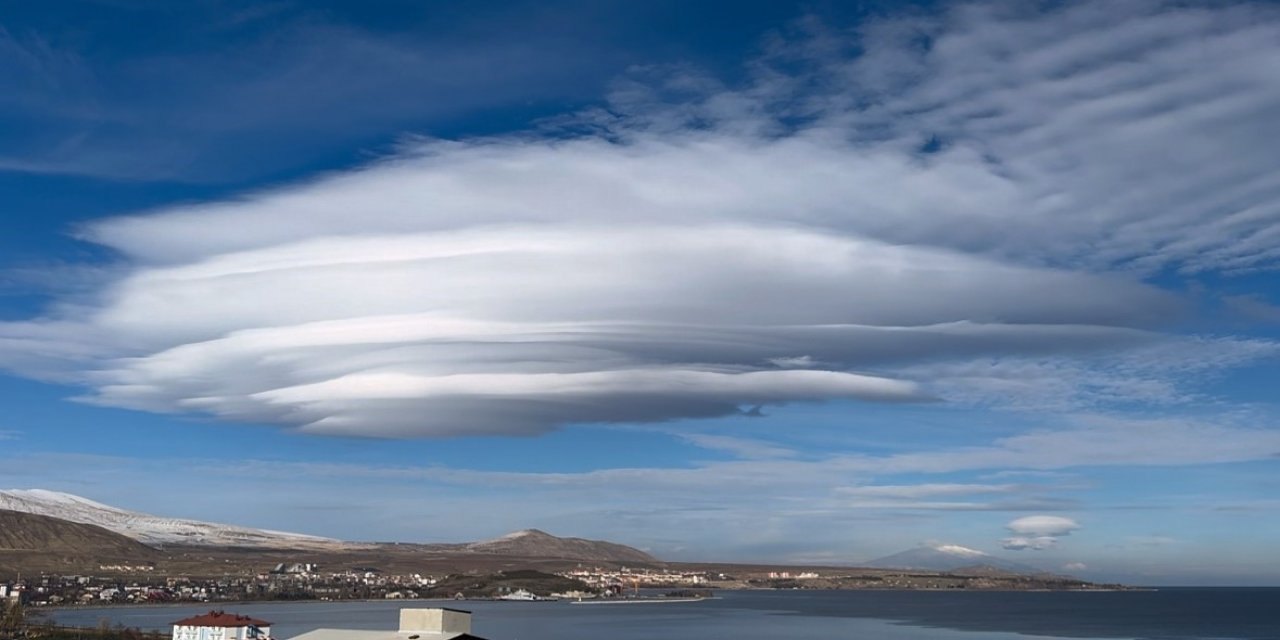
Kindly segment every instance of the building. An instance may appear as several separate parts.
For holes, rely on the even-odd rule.
[[[446,608],[413,608],[400,610],[399,629],[395,631],[382,631],[339,629],[319,629],[296,636],[291,640],[485,640],[471,634],[471,612]]]
[[[207,613],[173,622],[172,640],[270,640],[270,622],[222,611],[211,611]]]
[[[23,585],[20,583],[15,585],[0,584],[0,610],[2,610],[4,605],[8,602],[25,602],[25,590]]]

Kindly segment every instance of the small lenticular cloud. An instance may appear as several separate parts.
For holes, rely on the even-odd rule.
[[[1069,535],[1073,531],[1079,529],[1080,525],[1071,519],[1057,516],[1038,515],[1019,518],[1010,522],[1005,526],[1015,535],[1001,540],[1002,547],[1008,550],[1044,550],[1056,546],[1058,538]]]
[[[1001,542],[1002,547],[1008,550],[1042,550],[1050,548],[1056,545],[1057,539],[1050,536],[1026,537],[1016,536],[1002,539]]]

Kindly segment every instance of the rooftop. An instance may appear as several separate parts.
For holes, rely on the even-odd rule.
[[[255,626],[260,627],[269,627],[272,623],[248,616],[244,616],[223,611],[209,611],[208,613],[184,619],[171,623],[175,626],[237,627]]]

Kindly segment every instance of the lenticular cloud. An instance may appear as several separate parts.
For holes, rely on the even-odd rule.
[[[32,340],[93,341],[92,369],[72,373],[91,388],[90,402],[160,412],[201,412],[232,420],[290,425],[311,433],[397,437],[535,433],[570,423],[654,421],[724,415],[761,405],[813,400],[918,401],[928,397],[914,382],[874,373],[899,361],[938,356],[1035,350],[1044,341],[1085,345],[1133,339],[1131,301],[1167,304],[1163,295],[1139,285],[1052,270],[1014,266],[945,250],[896,246],[850,234],[754,220],[617,220],[617,210],[642,206],[635,195],[599,193],[591,206],[566,207],[562,219],[495,224],[476,220],[429,186],[441,180],[491,182],[510,191],[505,206],[515,214],[559,199],[535,185],[504,185],[491,175],[450,175],[435,158],[287,191],[244,203],[103,223],[90,233],[132,256],[136,266],[104,290],[96,304],[63,320],[26,326]],[[311,211],[305,204],[336,188],[350,203],[350,217],[290,227],[287,222]],[[585,185],[602,166],[581,164],[572,144],[543,147],[544,162],[582,171]],[[277,231],[225,233],[247,209]],[[392,191],[365,186],[385,179],[384,170],[402,176]],[[362,210],[381,222],[353,230]],[[188,245],[178,254],[167,254],[169,237]],[[634,149],[618,148],[621,162],[634,163]],[[670,194],[672,208],[692,206]]]
[[[1037,515],[1021,517],[1010,522],[1005,526],[1015,535],[1001,540],[1002,547],[1009,550],[1046,550],[1056,546],[1059,538],[1070,535],[1074,531],[1080,529],[1080,525],[1072,519],[1058,516]]]
[[[1257,144],[1280,97],[1270,70],[1226,63],[1243,37],[1260,54],[1277,55],[1273,34],[1245,16],[1137,4],[1131,17],[1091,3],[1048,19],[966,9],[932,19],[933,50],[900,40],[901,25],[868,26],[860,58],[795,44],[809,70],[764,73],[748,90],[716,89],[684,106],[618,104],[606,122],[583,115],[593,133],[418,143],[372,166],[265,193],[96,222],[81,237],[118,252],[123,261],[92,297],[61,301],[38,319],[0,324],[0,367],[85,387],[85,401],[157,412],[194,413],[328,434],[404,437],[537,433],[568,424],[653,421],[729,415],[763,405],[826,400],[909,402],[934,399],[904,372],[928,360],[1079,353],[1151,343],[1179,303],[1133,276],[1168,267],[1198,270],[1253,266],[1273,250],[1260,233],[1271,215],[1260,209],[1275,181],[1248,173],[1258,160],[1186,174],[1170,163],[1274,154]],[[1137,40],[1095,26],[1140,19],[1157,33]],[[1169,102],[1178,87],[1222,98],[1206,104]],[[991,51],[994,24],[1004,47],[1038,52],[1028,58]],[[1235,193],[1232,202],[1200,202],[1211,193]],[[1194,49],[1202,62],[1172,64]]]

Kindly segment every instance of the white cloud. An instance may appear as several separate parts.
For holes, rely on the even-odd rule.
[[[1115,352],[1080,353],[1070,357],[1008,357],[936,362],[895,369],[896,376],[920,381],[949,401],[1029,411],[1090,409],[1134,404],[1177,406],[1209,400],[1201,391],[1206,382],[1235,367],[1276,359],[1280,354],[1280,343],[1263,339],[1192,337],[1164,338]]]
[[[849,461],[850,466],[879,473],[938,473],[984,469],[1021,470],[1049,470],[1085,466],[1110,466],[1117,465],[1162,466],[1221,463],[1271,459],[1280,451],[1280,430],[1268,427],[1269,418],[1252,418],[1241,424],[1225,415],[1220,423],[1178,418],[1137,418],[1092,414],[1061,415],[1064,426],[1038,429],[996,439],[988,445],[911,452],[879,457],[858,457]],[[1263,426],[1248,424],[1255,421],[1264,422]]]
[[[924,401],[936,391],[956,397],[1092,395],[1167,403],[1188,396],[1161,375],[1127,376],[1120,365],[1080,363],[1082,356],[1178,342],[1160,331],[1185,303],[1136,278],[1163,269],[1190,271],[1267,268],[1275,257],[1280,180],[1274,173],[1280,86],[1271,70],[1280,59],[1272,10],[1094,2],[1030,15],[974,3],[925,17],[869,23],[857,36],[821,32],[771,49],[748,87],[730,88],[687,71],[648,70],[660,83],[679,83],[684,101],[667,103],[663,88],[641,80],[620,86],[609,112],[570,117],[579,134],[408,143],[400,154],[365,168],[227,201],[185,206],[91,223],[81,235],[124,256],[124,271],[91,295],[65,299],[41,318],[0,324],[0,367],[85,386],[89,402],[160,412],[201,412],[228,420],[285,425],[310,433],[402,437],[537,433],[574,423],[641,422],[727,415],[758,405],[820,400]],[[1055,450],[1059,431],[1029,433],[963,455],[961,465],[1054,467],[1077,452]],[[873,463],[946,466],[925,452]],[[1112,436],[1123,445],[1102,455],[1141,457],[1129,436]],[[1214,443],[1224,459],[1240,455],[1230,443]]]
[[[1057,545],[1057,538],[1052,536],[1015,536],[1006,538],[1000,541],[1001,545],[1004,549],[1017,551],[1024,550],[1044,550],[1052,548]]]
[[[837,492],[843,495],[858,497],[914,500],[923,498],[963,496],[967,495],[1011,493],[1021,489],[1021,485],[1001,484],[928,483],[915,485],[871,485],[836,488]]]
[[[403,183],[416,196],[389,194],[369,184],[323,197],[310,191],[334,189],[331,182],[243,205],[258,219],[284,225],[252,236],[218,233],[247,212],[238,205],[103,223],[98,233],[140,260],[171,260],[170,246],[184,245],[185,262],[139,267],[104,291],[97,308],[72,310],[72,318],[0,327],[21,360],[53,343],[72,356],[109,350],[80,381],[94,387],[89,402],[164,412],[202,411],[233,420],[287,424],[312,433],[405,436],[538,432],[572,422],[646,421],[729,414],[742,406],[838,398],[897,401],[927,398],[912,382],[850,371],[919,355],[1038,351],[1142,341],[1146,335],[1126,327],[1169,301],[1160,292],[1125,281],[1005,264],[941,250],[901,247],[819,231],[733,224],[702,226],[636,223],[606,228],[571,221],[391,235],[348,236],[344,217],[326,229],[322,214],[304,227],[315,239],[284,241],[304,230],[290,225],[300,198],[329,204],[346,199],[390,198],[383,203],[347,204],[357,210],[395,209],[400,224],[415,228],[446,222],[388,203],[417,198],[428,204],[440,197],[424,185]],[[777,369],[770,360],[817,352],[835,370]],[[570,161],[563,146],[542,149],[548,163]],[[431,159],[421,176],[466,170],[466,163],[436,168]],[[252,248],[239,245],[263,243],[274,235],[283,244]],[[142,238],[162,233],[161,244]],[[974,322],[994,315],[1001,323]]]
[[[756,439],[721,435],[690,433],[677,434],[682,439],[694,445],[705,449],[723,451],[744,459],[756,459],[789,458],[798,455],[795,450],[775,444]]]
[[[817,362],[810,356],[794,356],[792,357],[782,357],[772,358],[767,361],[780,368],[810,368],[821,364]]]
[[[1036,515],[1022,517],[1014,520],[1007,524],[1006,528],[1016,534],[1039,536],[1065,536],[1080,528],[1079,524],[1072,519],[1059,516]]]
[[[1068,571],[1083,571],[1088,569],[1088,567],[1085,563],[1081,562],[1068,562],[1063,565],[1063,570]]]
[[[1018,518],[1008,523],[1005,527],[1015,535],[1001,540],[1002,547],[1011,550],[1045,550],[1056,546],[1058,538],[1070,535],[1074,531],[1080,529],[1080,525],[1072,519],[1059,516],[1037,515]]]

